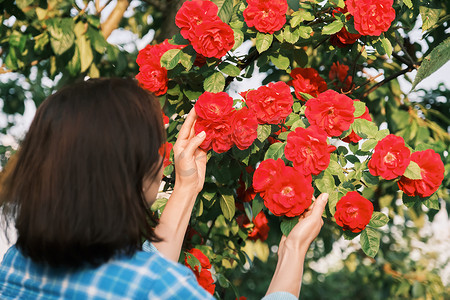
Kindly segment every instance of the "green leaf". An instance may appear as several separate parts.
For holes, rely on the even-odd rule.
[[[69,72],[72,76],[76,76],[80,73],[81,67],[80,59],[80,55],[78,47],[75,47],[74,53],[72,56],[71,60],[68,62],[67,67],[67,68]]]
[[[411,160],[403,175],[404,176],[412,180],[418,180],[422,179],[421,173],[421,169],[417,163]]]
[[[255,197],[252,202],[252,215],[256,217],[261,211],[263,209],[264,205],[264,201],[262,197],[258,193]]]
[[[412,90],[424,79],[430,75],[443,66],[446,62],[450,60],[450,37],[449,37],[432,50],[429,55],[424,58],[418,70],[412,86]]]
[[[420,206],[421,203],[422,205],[422,198],[421,198],[418,196],[414,196],[414,197],[406,195],[406,193],[403,193],[402,200],[405,206],[406,206],[409,208],[415,206]]]
[[[367,171],[366,171],[362,173],[363,179],[366,184],[371,185],[378,185],[379,181],[379,177],[378,176],[374,176]]]
[[[85,35],[84,35],[77,37],[76,44],[80,52],[81,72],[85,72],[89,67],[92,63],[94,57],[93,56],[91,45],[87,40]]]
[[[335,190],[330,193],[329,194],[328,203],[328,207],[331,214],[334,215],[336,211],[336,206],[339,199],[338,194],[339,193]]]
[[[353,124],[352,124],[350,128],[358,135],[362,138],[368,138],[375,137],[378,131],[378,127],[372,122],[364,119],[355,119]]]
[[[353,104],[355,108],[354,115],[355,118],[357,118],[361,116],[365,113],[366,106],[364,102],[360,101],[354,101]]]
[[[258,31],[256,38],[256,48],[259,53],[261,53],[265,51],[271,46],[273,39],[273,35],[271,34],[266,34],[259,32]]]
[[[382,140],[384,138],[391,133],[389,131],[388,129],[384,129],[379,131],[378,131],[376,135],[375,134],[375,139],[378,141]]]
[[[278,68],[282,70],[284,70],[288,69],[290,65],[290,61],[288,57],[281,55],[283,54],[278,53],[270,56],[269,57],[273,64]]]
[[[284,29],[284,37],[285,41],[291,44],[295,44],[298,40],[300,37],[300,33],[299,28],[292,30],[292,28],[288,25],[286,25]]]
[[[369,227],[367,227],[362,231],[360,241],[361,247],[365,254],[373,258],[377,253],[379,249],[380,239],[380,233],[377,231]]]
[[[364,151],[370,151],[377,145],[378,141],[374,139],[367,139],[361,146],[361,150]]]
[[[438,210],[440,209],[439,204],[439,199],[436,192],[429,197],[424,200],[423,199],[423,203],[427,208],[432,209]]]
[[[193,270],[197,269],[195,268],[197,267],[199,273],[201,270],[201,264],[199,260],[193,254],[189,253],[185,253],[186,260],[188,264],[191,268]]]
[[[227,195],[221,194],[220,201],[220,206],[223,214],[226,219],[230,220],[234,217],[235,213],[235,200],[233,196],[234,195]]]
[[[233,0],[211,0],[217,5],[218,9],[218,15],[221,20],[225,23],[229,23],[230,20],[232,16],[233,10]]]
[[[154,212],[158,212],[156,211],[162,212],[164,209],[168,201],[168,199],[166,198],[157,198],[153,203],[151,207],[151,210]]]
[[[393,50],[391,42],[386,38],[383,36],[380,40],[383,48],[386,54],[390,57],[392,56],[392,52]]]
[[[301,38],[304,39],[308,39],[310,38],[313,31],[311,27],[309,26],[299,26],[296,30]]]
[[[239,76],[239,75],[241,71],[238,67],[232,64],[227,63],[223,63],[219,65],[219,69],[224,73],[230,76],[235,77]]]
[[[72,18],[54,18],[46,20],[48,32],[50,33],[50,41],[53,52],[57,55],[61,55],[73,46],[75,41],[74,28],[74,22]]]
[[[297,48],[293,50],[292,55],[292,56],[294,60],[299,66],[300,67],[305,67],[308,62],[308,56],[305,51],[301,48]]]
[[[311,21],[315,19],[314,15],[310,12],[306,10],[302,9],[298,10],[297,10],[291,15],[292,19],[290,20],[290,24],[292,28],[294,28],[304,21]]]
[[[230,282],[223,275],[219,273],[216,273],[215,275],[221,287],[226,288],[230,287]]]
[[[203,86],[205,90],[209,92],[216,93],[222,92],[225,86],[225,78],[222,73],[218,72],[214,72],[212,75],[205,79]]]
[[[284,148],[286,144],[287,143],[275,143],[271,145],[266,152],[264,158],[265,160],[270,158],[276,160],[282,157],[284,153]]]
[[[291,231],[295,226],[298,223],[299,219],[298,217],[293,217],[295,218],[289,218],[283,219],[280,225],[280,229],[281,229],[283,235],[288,236]]]
[[[412,0],[403,0],[403,2],[407,7],[411,9],[413,6]]]
[[[314,181],[316,186],[319,190],[320,192],[325,193],[330,193],[336,188],[334,179],[332,175],[326,171],[324,171],[316,177],[315,181]]]
[[[237,49],[243,43],[244,39],[244,34],[241,30],[235,29],[234,30],[234,45],[232,49],[231,50],[233,51]]]
[[[265,124],[266,125],[259,124],[257,128],[257,137],[259,141],[263,142],[268,138],[271,133],[271,125]]]
[[[97,30],[92,28],[92,26],[88,26],[87,34],[95,51],[101,54],[103,54],[106,52],[108,44],[103,35]]]
[[[338,32],[342,29],[344,25],[341,20],[338,19],[327,25],[323,27],[322,32],[322,34],[326,35],[330,35],[334,34]]]
[[[182,50],[180,49],[170,49],[163,54],[160,60],[161,66],[167,69],[168,70],[175,68],[180,61],[181,60]]]
[[[423,24],[422,25],[422,32],[426,31],[435,25],[439,19],[440,13],[441,13],[441,9],[429,8],[430,7],[420,6],[419,9]]]
[[[347,231],[343,231],[343,235],[346,240],[351,240],[358,236],[359,235],[361,234],[359,233],[355,233],[349,230],[345,230]]]
[[[381,227],[387,224],[389,220],[389,219],[384,213],[378,212],[373,212],[372,216],[370,220],[369,225],[373,227]]]

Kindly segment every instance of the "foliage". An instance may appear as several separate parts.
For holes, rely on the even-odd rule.
[[[205,91],[214,92],[229,91],[240,82],[255,75],[257,68],[266,75],[262,84],[277,81],[288,81],[291,70],[298,67],[313,67],[325,79],[329,87],[361,101],[355,103],[355,116],[360,116],[368,108],[374,124],[358,118],[340,138],[346,137],[352,130],[365,139],[358,143],[344,143],[335,138],[329,139],[338,149],[332,153],[329,168],[314,177],[315,194],[327,191],[330,195],[325,226],[311,250],[313,260],[326,256],[340,236],[352,241],[358,234],[340,230],[333,220],[337,202],[347,191],[358,190],[374,204],[375,212],[368,226],[356,240],[360,241],[363,252],[357,251],[345,259],[343,268],[326,276],[309,270],[305,275],[308,280],[301,294],[308,298],[326,298],[338,294],[338,289],[353,291],[354,298],[409,297],[432,296],[436,293],[422,281],[409,280],[408,274],[421,267],[405,263],[402,256],[408,254],[408,247],[392,251],[396,242],[385,228],[393,228],[393,218],[407,211],[417,219],[426,215],[432,220],[440,201],[448,201],[450,159],[449,114],[448,90],[442,86],[434,91],[423,91],[423,97],[413,101],[401,89],[397,78],[418,68],[413,87],[448,61],[448,3],[439,1],[399,0],[394,3],[396,17],[390,29],[378,36],[362,36],[357,42],[342,48],[333,45],[330,38],[344,28],[355,34],[354,21],[341,13],[333,13],[334,8],[344,8],[344,1],[290,1],[285,26],[273,34],[258,32],[255,28],[247,26],[243,16],[247,3],[240,0],[214,0],[218,7],[218,16],[233,29],[235,41],[233,49],[221,59],[207,57],[205,65],[199,67],[194,64],[197,53],[179,33],[169,37],[172,44],[187,45],[182,49],[170,49],[161,58],[160,65],[168,70],[168,91],[159,98],[165,112],[171,119],[167,129],[168,142],[174,142],[184,114],[192,108],[197,98]],[[1,1],[0,57],[3,63],[1,73],[20,74],[8,81],[0,81],[3,111],[6,115],[23,114],[26,95],[31,92],[37,107],[49,94],[60,86],[86,76],[133,76],[137,74],[136,48],[129,54],[123,46],[110,44],[107,40],[112,24],[133,32],[140,38],[152,29],[156,31],[157,43],[164,40],[164,31],[170,32],[166,18],[179,8],[157,1],[137,2],[131,15],[124,16],[120,6],[125,1],[118,1],[114,10],[121,16],[115,24],[113,12],[105,21],[101,18],[103,8],[98,1],[73,2],[65,1]],[[209,152],[205,186],[197,200],[190,226],[197,233],[186,239],[186,248],[197,247],[209,257],[216,273],[216,296],[232,300],[240,293],[250,298],[251,279],[258,287],[272,275],[275,256],[269,249],[278,242],[282,232],[287,234],[296,220],[269,216],[271,230],[267,242],[252,242],[248,240],[248,228],[240,226],[238,218],[245,215],[250,221],[262,210],[268,213],[259,194],[250,202],[243,202],[237,190],[241,181],[246,189],[252,186],[252,177],[245,169],[267,158],[281,158],[287,163],[284,153],[287,135],[296,128],[309,126],[303,102],[295,97],[293,110],[282,125],[262,124],[258,125],[257,138],[247,150],[240,150],[235,147],[224,153]],[[366,165],[377,143],[390,133],[403,137],[407,145],[416,150],[431,148],[440,154],[445,166],[445,178],[441,188],[427,200],[403,196],[403,204],[398,205],[395,200],[400,197],[396,182],[382,180],[370,174]],[[336,61],[348,66],[349,86],[345,87],[338,79],[330,80],[329,71]],[[422,30],[428,50],[411,41],[408,35],[415,25],[419,14],[423,21]],[[434,269],[423,272],[436,291],[444,291]],[[174,183],[173,165],[165,169],[165,191],[171,191]],[[253,44],[248,53],[237,55],[233,51],[246,41]],[[152,208],[161,213],[166,202],[159,198]],[[417,166],[412,165],[408,170],[409,177],[420,176]],[[41,82],[48,78],[56,82],[54,86],[44,87]],[[376,282],[370,290],[357,282]],[[4,153],[12,150],[4,147],[1,151],[2,164],[6,161]],[[404,229],[403,237],[407,240],[411,230]],[[250,247],[258,258],[250,258]],[[7,135],[11,123],[2,130]],[[255,295],[262,296],[264,291],[256,290]],[[270,144],[270,139],[276,139],[281,142]],[[381,73],[385,79],[376,82]],[[386,272],[387,266],[396,272]],[[312,97],[307,94],[301,94],[307,99]]]

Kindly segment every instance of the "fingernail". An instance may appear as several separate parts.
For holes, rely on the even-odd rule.
[[[198,136],[198,137],[202,138],[206,136],[206,135],[205,131],[203,131],[199,133]]]

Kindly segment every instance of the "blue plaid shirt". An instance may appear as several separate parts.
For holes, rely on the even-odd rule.
[[[177,299],[215,299],[199,285],[192,271],[183,265],[172,262],[161,256],[153,245],[146,243],[143,247],[143,251],[138,251],[131,257],[125,256],[117,257],[98,267],[94,268],[90,267],[82,268],[72,272],[62,269],[53,268],[32,262],[30,258],[23,256],[13,245],[6,253],[0,266],[0,299],[84,299]],[[298,299],[289,293],[277,292],[262,298],[265,300]]]

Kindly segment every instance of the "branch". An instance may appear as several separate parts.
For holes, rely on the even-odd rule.
[[[258,51],[256,50],[252,51],[254,52],[249,53],[246,60],[241,64],[236,65],[238,66],[241,71],[245,69],[246,68],[257,59],[260,55]],[[235,77],[231,76],[226,77],[225,88],[233,81]]]
[[[363,98],[367,97],[369,94],[378,88],[392,80],[395,79],[400,76],[415,69],[413,66],[402,70],[386,78],[373,86],[367,91],[363,94]]]
[[[130,3],[130,1],[126,0],[118,0],[116,5],[114,9],[111,13],[108,18],[105,22],[101,24],[101,28],[103,36],[107,39],[109,37],[113,30],[115,30],[118,26],[122,18]]]

